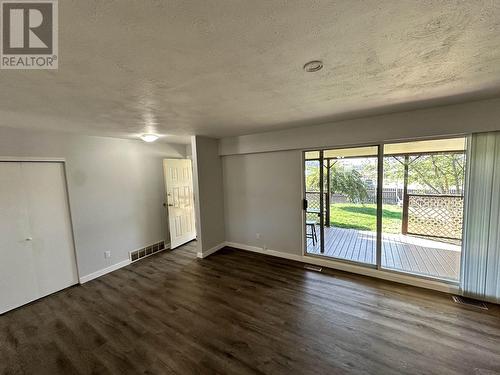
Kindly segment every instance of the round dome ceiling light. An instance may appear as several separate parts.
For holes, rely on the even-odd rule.
[[[144,134],[139,137],[145,142],[150,143],[156,141],[159,137],[158,135],[150,133],[146,134]]]
[[[311,73],[312,72],[316,72],[322,69],[323,67],[323,62],[318,60],[312,60],[314,61],[307,62],[303,67],[304,71],[307,72]]]

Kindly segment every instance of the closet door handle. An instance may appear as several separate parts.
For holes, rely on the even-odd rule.
[[[27,241],[31,241],[34,239],[32,237],[28,237],[24,240]]]

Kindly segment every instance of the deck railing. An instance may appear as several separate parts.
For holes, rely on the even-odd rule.
[[[307,220],[315,221],[319,222],[318,214],[320,210],[320,192],[310,191],[306,191],[306,199],[308,203],[308,211],[306,212],[306,216]],[[328,218],[329,214],[327,194],[325,192],[325,198],[323,199],[325,216],[327,219],[325,223],[329,227],[329,222]]]
[[[463,214],[463,196],[459,195],[439,195],[417,194],[407,194],[407,201],[403,206],[403,220],[407,219],[407,232],[403,230],[403,234],[409,234],[421,236],[454,240],[461,240],[462,236]],[[406,226],[403,221],[403,228]]]
[[[398,189],[384,189],[383,194],[383,204],[397,204],[401,206],[403,210],[402,217],[402,226],[401,233],[434,238],[457,241],[461,240],[462,236],[463,214],[463,196],[454,194],[443,195],[414,193],[418,190],[413,190],[403,198],[402,190]],[[319,221],[318,216],[320,205],[320,192],[307,191],[305,196],[308,203],[308,210],[313,212],[306,213],[306,219]],[[336,194],[332,194],[329,200],[325,192],[324,206],[325,218],[325,224],[329,226],[329,213],[328,200],[332,203],[347,203],[347,197]],[[369,191],[369,198],[362,204],[376,203],[376,198],[372,199]]]

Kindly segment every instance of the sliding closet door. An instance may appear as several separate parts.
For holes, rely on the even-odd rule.
[[[20,163],[0,163],[0,314],[37,298],[38,294],[35,272],[33,250],[31,245],[27,203],[21,172]]]
[[[34,258],[39,293],[41,297],[75,284],[78,280],[69,213],[63,163],[21,163],[22,177],[26,188]]]
[[[7,162],[0,162],[0,309],[2,313],[72,285],[78,283],[77,273],[65,183],[63,163]]]

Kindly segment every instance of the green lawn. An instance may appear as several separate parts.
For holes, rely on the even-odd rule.
[[[376,204],[367,204],[363,205],[359,204],[346,203],[344,204],[331,204],[330,224],[337,227],[364,230],[376,231]],[[383,209],[383,233],[401,233],[401,228],[402,208],[395,205],[385,205]]]

